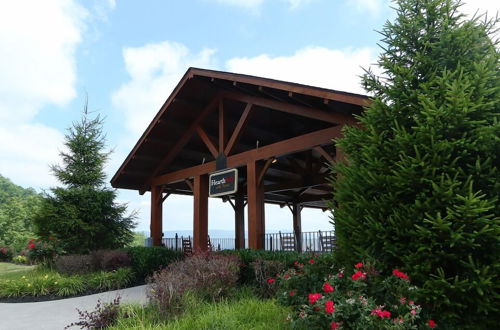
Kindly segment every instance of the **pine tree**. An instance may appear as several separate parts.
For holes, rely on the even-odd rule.
[[[45,194],[40,210],[34,219],[38,235],[46,238],[50,236],[57,238],[66,253],[86,253],[93,250],[119,248],[130,242],[133,238],[132,230],[135,226],[134,219],[136,214],[126,215],[126,205],[115,203],[116,191],[105,186],[105,179],[104,166],[110,153],[102,151],[105,147],[105,138],[102,131],[103,121],[99,115],[91,119],[86,103],[81,120],[72,124],[65,138],[65,144],[67,151],[60,152],[62,164],[51,166],[52,172],[65,187],[51,188],[51,194]]]
[[[399,268],[409,273],[416,284],[422,287],[421,300],[433,310],[437,319],[456,328],[485,328],[499,324],[500,302],[500,168],[500,79],[498,41],[492,41],[498,21],[479,17],[469,20],[459,13],[460,3],[453,0],[400,0],[396,2],[397,17],[394,23],[387,22],[382,31],[382,54],[377,63],[381,71],[380,77],[369,70],[363,77],[364,88],[373,96],[373,101],[360,118],[362,128],[348,128],[338,142],[347,155],[348,163],[334,168],[338,178],[332,177],[335,198],[331,205],[339,249],[337,255],[338,263],[349,265],[363,259],[377,260],[384,271]]]

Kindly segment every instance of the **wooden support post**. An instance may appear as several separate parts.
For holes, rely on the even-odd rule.
[[[195,251],[206,251],[208,247],[208,175],[198,175],[194,177],[193,193],[194,197],[194,222],[193,226],[194,242],[194,247]]]
[[[162,186],[151,186],[151,218],[150,227],[151,235],[153,242],[153,246],[161,246],[162,242],[162,201],[163,203],[162,196]]]
[[[235,212],[235,249],[245,249],[245,242],[244,219],[244,206],[245,208],[244,199],[244,193],[241,189],[236,193],[235,198],[234,210]]]
[[[247,189],[248,211],[248,224],[249,248],[254,249],[264,249],[265,220],[264,199],[264,192],[263,185],[258,185],[258,179],[263,167],[260,162],[249,162],[247,165]]]
[[[298,252],[302,252],[301,223],[301,214],[302,206],[296,203],[293,203],[292,209],[293,219],[293,225],[294,233],[296,241],[296,248]]]

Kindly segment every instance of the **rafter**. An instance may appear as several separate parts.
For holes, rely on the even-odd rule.
[[[236,92],[222,92],[222,97],[248,103],[278,111],[284,112],[310,118],[336,124],[354,124],[356,121],[352,116],[339,113],[335,113],[330,111],[325,111],[315,108],[311,108],[303,106],[286,103],[261,97],[253,96]]]
[[[203,129],[200,125],[196,129],[197,132],[200,137],[211,153],[214,157],[215,158],[217,157],[218,153],[218,151],[211,139]]]
[[[202,121],[213,109],[219,102],[221,96],[217,96],[203,109],[202,109],[200,113],[185,132],[183,134],[177,142],[169,151],[160,163],[147,179],[140,193],[145,192],[148,188],[153,178],[158,175],[158,173],[172,162],[174,158],[179,152],[189,141],[199,125]]]
[[[328,161],[329,163],[333,164],[335,162],[333,158],[323,147],[319,146],[318,146],[313,149],[316,151]]]
[[[227,137],[226,136],[226,125],[224,113],[224,105],[223,100],[222,98],[219,102],[218,126],[219,141],[218,150],[219,153],[223,153],[226,142]]]
[[[224,155],[229,156],[240,137],[244,129],[248,123],[249,116],[253,107],[252,103],[248,103],[245,108],[232,134],[227,145],[224,150]]]

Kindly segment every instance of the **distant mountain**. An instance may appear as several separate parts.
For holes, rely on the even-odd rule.
[[[209,234],[211,238],[234,238],[235,234],[234,230],[222,230],[216,229],[210,230],[209,228]],[[176,233],[179,237],[183,236],[185,237],[189,236],[193,236],[193,232],[190,230],[179,230],[177,231],[165,231],[164,233],[164,237],[167,238],[171,238],[175,237]],[[276,230],[266,230],[266,233],[277,233],[280,231]],[[245,236],[248,237],[248,232],[245,231]],[[282,230],[283,233],[288,232],[290,232],[286,230]]]
[[[19,197],[37,196],[38,194],[34,189],[30,188],[24,188],[15,184],[9,179],[5,177],[0,174],[0,205],[6,204],[8,200],[12,198]]]

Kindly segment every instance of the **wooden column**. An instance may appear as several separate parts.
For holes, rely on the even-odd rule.
[[[153,246],[161,246],[162,242],[162,201],[163,203],[162,196],[162,187],[153,185],[151,188],[151,219],[150,226],[151,236],[153,240]]]
[[[194,246],[195,251],[201,250],[202,251],[206,251],[208,247],[208,175],[198,175],[194,177],[193,193],[194,197],[194,222],[193,226]]]
[[[247,165],[247,188],[248,210],[248,230],[249,248],[254,249],[264,249],[265,218],[264,201],[264,192],[263,185],[258,183],[260,174],[263,168],[262,164],[258,162],[249,162]]]
[[[244,215],[244,192],[239,190],[235,196],[235,203],[234,207],[235,215],[235,249],[245,249]]]
[[[301,252],[302,250],[302,245],[301,224],[301,214],[302,206],[296,203],[293,203],[292,209],[293,219],[293,228],[296,241],[296,245],[297,251]]]

